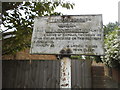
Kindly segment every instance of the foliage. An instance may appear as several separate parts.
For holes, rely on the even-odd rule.
[[[82,56],[74,55],[73,55],[69,58],[74,59],[79,59],[79,60],[83,59]]]
[[[118,22],[113,23],[112,22],[108,23],[106,26],[105,24],[103,30],[104,28],[104,35],[106,35],[114,30],[118,28]]]
[[[93,56],[93,57],[96,62],[97,63],[102,62],[101,57],[99,56]]]
[[[120,38],[119,40],[120,36],[119,38],[120,31],[118,30],[113,29],[115,30],[105,36],[105,48],[104,46],[105,50],[105,55],[102,59],[105,64],[110,67],[118,68],[120,64],[120,51],[119,53],[120,47]]]
[[[96,63],[102,62],[108,66],[111,67],[118,67],[118,66],[120,63],[120,59],[119,55],[120,55],[119,51],[120,47],[119,48],[120,42],[118,38],[119,33],[118,33],[117,29],[118,31],[118,22],[112,23],[111,22],[109,23],[106,25],[105,24],[103,30],[104,28],[104,36],[105,34],[104,41],[104,45],[105,43],[104,47],[105,51],[105,56],[100,56],[102,57],[98,56],[93,56],[95,61],[98,62]]]
[[[8,2],[3,2],[2,5],[2,17],[3,25],[5,28],[4,32],[3,30],[3,35],[2,54],[14,54],[19,51],[26,48],[30,47],[31,36],[32,34],[34,18],[38,16],[44,16],[59,15],[63,15],[59,12],[55,12],[55,9],[59,6],[63,6],[61,7],[69,9],[73,8],[74,4],[69,3],[57,2]]]

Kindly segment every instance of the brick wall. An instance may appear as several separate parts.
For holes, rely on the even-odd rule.
[[[15,55],[4,55],[2,56],[2,60],[56,60],[56,56],[54,55],[33,55],[29,54],[29,49],[27,49],[19,52]]]
[[[120,70],[112,68],[107,68],[109,67],[105,66],[105,75],[111,78],[115,81],[119,83],[120,83]]]

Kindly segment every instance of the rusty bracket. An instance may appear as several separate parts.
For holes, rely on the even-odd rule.
[[[65,48],[61,50],[59,55],[56,55],[57,59],[59,60],[63,58],[64,57],[69,57],[70,59],[72,51],[71,49],[67,47],[68,48]]]

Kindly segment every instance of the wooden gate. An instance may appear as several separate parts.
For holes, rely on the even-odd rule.
[[[58,60],[51,61],[47,60],[36,60],[32,61],[26,60],[3,60],[2,63],[2,88],[60,88],[59,81],[60,83],[60,61]],[[72,88],[91,88],[91,65],[90,61],[86,60],[72,60]]]

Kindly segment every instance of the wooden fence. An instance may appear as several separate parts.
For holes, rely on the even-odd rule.
[[[2,77],[2,88],[58,88],[61,86],[59,85],[60,79],[60,61],[58,60],[53,61],[39,60],[30,61],[28,60],[3,60],[2,63],[2,72],[3,70]],[[91,88],[91,64],[89,60],[72,60],[72,88]]]
[[[91,83],[92,85],[91,81],[92,83],[91,72],[91,61],[89,60],[72,60],[72,88],[91,88],[92,87]]]

